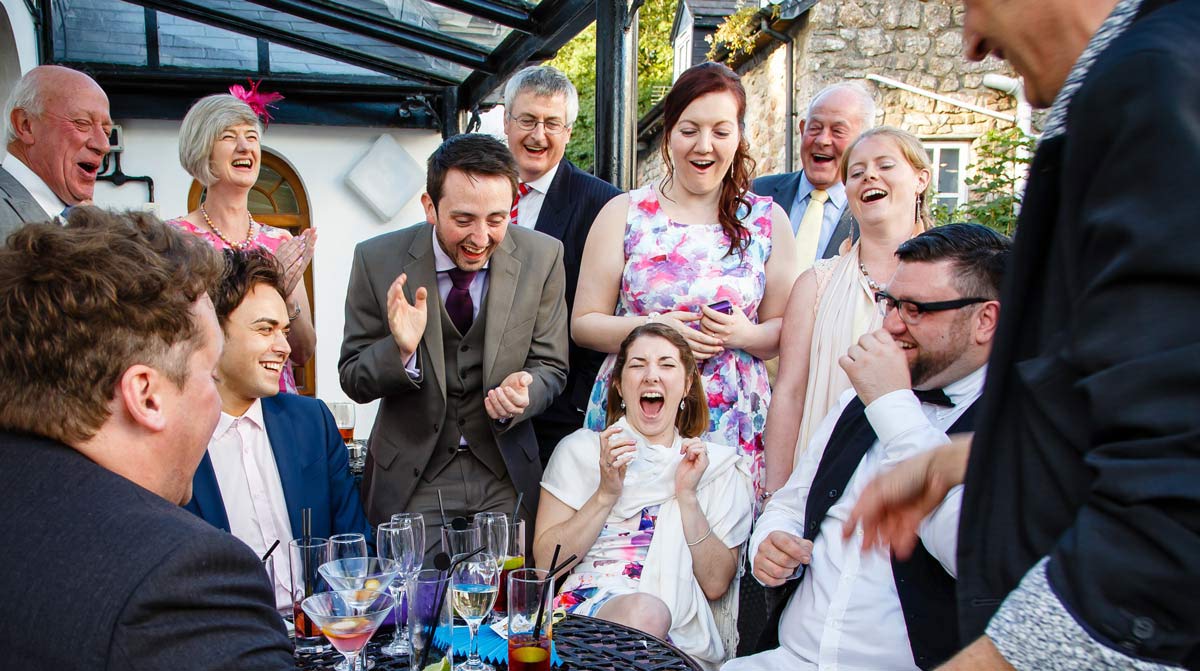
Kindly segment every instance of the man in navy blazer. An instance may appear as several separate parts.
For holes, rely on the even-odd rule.
[[[512,223],[544,233],[563,242],[567,312],[572,309],[585,242],[595,217],[607,202],[621,192],[617,188],[581,170],[563,156],[578,110],[578,93],[570,81],[561,71],[549,66],[531,66],[516,73],[507,83],[504,92],[505,110],[504,126],[509,148],[517,161],[521,183]],[[582,426],[589,395],[605,355],[578,346],[569,339],[569,371],[566,386],[543,413],[532,420],[543,466],[547,462],[554,448],[563,437]]]
[[[295,670],[295,660],[259,560],[245,545],[180,509],[191,496],[192,475],[219,415],[220,400],[213,374],[222,347],[220,330],[207,292],[220,273],[209,246],[142,213],[115,214],[89,207],[73,208],[66,228],[53,222],[23,226],[0,244],[0,538],[0,588],[6,609],[0,619],[0,668],[29,670],[170,669],[174,671]]]
[[[849,207],[845,188],[841,181],[840,166],[842,155],[861,133],[874,125],[875,105],[871,95],[857,83],[842,82],[825,87],[813,97],[804,120],[799,125],[802,171],[760,177],[754,180],[752,189],[756,194],[770,197],[787,211],[798,241],[804,238],[801,223],[812,201],[813,191],[822,191],[827,199],[822,202],[821,229],[815,232],[816,242],[805,258],[798,259],[802,271],[819,259],[838,256],[841,243],[848,237],[857,238],[856,223]]]
[[[347,451],[329,409],[319,400],[278,392],[278,378],[290,351],[286,338],[290,321],[279,266],[270,254],[261,250],[242,252],[225,251],[226,269],[214,294],[217,316],[225,335],[225,346],[218,364],[218,386],[223,412],[195,475],[188,509],[217,527],[232,533],[261,556],[277,539],[283,544],[302,535],[302,509],[312,509],[311,535],[325,538],[338,533],[361,532],[374,544],[348,464]],[[290,575],[285,553],[276,551],[276,604],[290,608]]]

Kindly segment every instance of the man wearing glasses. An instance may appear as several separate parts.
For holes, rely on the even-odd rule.
[[[879,472],[908,457],[949,442],[949,434],[971,430],[999,312],[1000,283],[1011,248],[1008,238],[976,224],[954,224],[932,229],[902,244],[896,252],[900,262],[887,288],[876,295],[884,316],[883,328],[866,335],[838,361],[852,382],[836,410],[826,416],[786,485],[769,501],[750,541],[753,575],[769,588],[787,584],[759,649],[775,648],[725,665],[726,670],[849,668],[931,669],[960,648],[955,627],[955,557],[961,488],[952,490],[921,526],[920,541],[908,561],[893,561],[884,553],[861,553],[856,539],[844,543],[841,528],[864,486]]]
[[[518,164],[520,181],[517,199],[512,208],[512,224],[549,235],[563,242],[567,312],[572,309],[584,245],[593,220],[607,202],[620,193],[615,187],[577,168],[563,156],[578,112],[577,90],[563,73],[551,66],[533,66],[521,70],[508,81],[504,91],[505,113],[504,128],[509,147]],[[544,466],[556,445],[564,436],[582,427],[587,400],[604,355],[577,346],[572,339],[569,344],[569,373],[566,385],[547,410],[532,421]]]

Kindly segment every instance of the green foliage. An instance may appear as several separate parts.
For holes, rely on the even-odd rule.
[[[778,6],[771,6],[769,10],[760,10],[757,3],[745,4],[744,0],[739,0],[734,12],[726,18],[712,35],[705,38],[711,44],[706,58],[716,61],[722,46],[726,50],[725,61],[732,66],[734,59],[740,54],[750,54],[755,46],[761,21],[765,11],[769,11],[771,19],[778,14]]]
[[[933,212],[935,220],[939,225],[956,221],[966,221],[984,224],[1011,237],[1015,232],[1017,215],[1023,195],[1018,189],[1019,182],[1026,178],[1035,143],[1033,139],[1014,127],[994,129],[985,134],[976,145],[974,152],[973,173],[966,181],[972,195],[971,200],[957,208],[935,207]]]
[[[568,159],[587,170],[594,162],[596,91],[596,31],[594,22],[568,43],[547,63],[563,71],[579,90],[580,111],[565,153]],[[654,96],[655,87],[670,86],[673,70],[673,49],[670,32],[678,0],[647,0],[638,13],[638,118],[644,115],[657,101]]]

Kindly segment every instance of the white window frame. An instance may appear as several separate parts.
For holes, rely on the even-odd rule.
[[[957,185],[957,191],[937,191],[933,193],[931,205],[937,205],[939,198],[954,197],[958,198],[957,207],[961,207],[968,202],[969,190],[966,180],[968,175],[966,170],[971,163],[971,140],[924,140],[923,145],[932,155],[931,160],[934,170],[932,179],[935,189],[940,186],[941,155],[944,149],[957,149],[959,153],[959,161]]]
[[[685,2],[681,8],[682,13],[673,46],[674,54],[673,75],[672,82],[678,79],[681,74],[691,66],[693,43],[694,23],[693,18]]]

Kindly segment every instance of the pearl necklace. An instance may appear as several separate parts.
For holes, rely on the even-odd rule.
[[[871,278],[865,265],[862,261],[859,262],[860,270],[866,281],[871,291],[877,292],[883,290],[883,285],[880,284],[872,278]]]
[[[242,242],[236,243],[228,239],[214,224],[207,213],[203,203],[199,209],[206,224],[218,238],[231,248],[238,251],[242,251],[252,243],[258,232],[259,225],[248,212],[249,226],[247,236]]]

